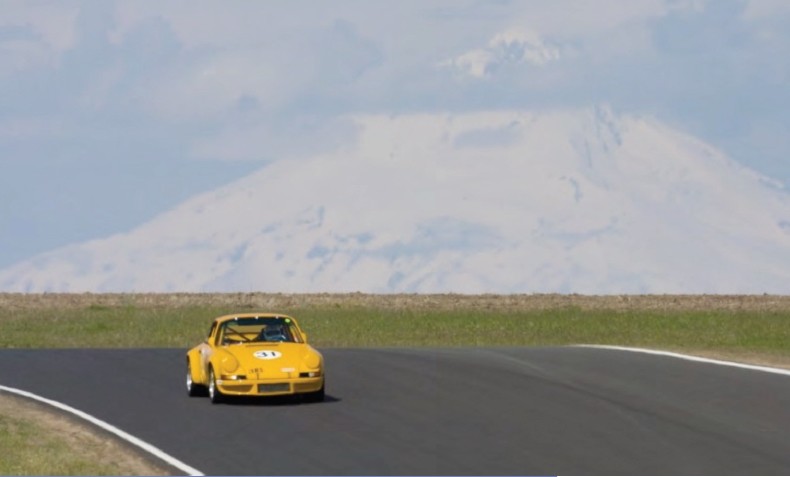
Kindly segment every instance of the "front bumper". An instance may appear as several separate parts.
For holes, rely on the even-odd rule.
[[[318,391],[323,387],[324,381],[323,376],[310,378],[289,378],[258,380],[217,380],[216,384],[217,388],[222,394],[234,396],[272,396],[309,393]]]

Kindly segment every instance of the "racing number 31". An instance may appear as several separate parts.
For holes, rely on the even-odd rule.
[[[276,359],[280,357],[281,353],[277,351],[263,350],[253,353],[256,358],[265,360]]]

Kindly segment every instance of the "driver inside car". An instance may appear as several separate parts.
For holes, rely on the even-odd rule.
[[[288,331],[281,325],[271,325],[264,328],[261,332],[258,338],[258,341],[273,342],[280,342],[291,341],[288,336]]]

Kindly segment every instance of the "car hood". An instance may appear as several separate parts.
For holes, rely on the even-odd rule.
[[[260,378],[297,377],[299,372],[315,369],[320,369],[322,362],[320,353],[310,346],[302,343],[251,343],[234,345],[223,347],[223,351],[231,355],[238,362],[239,368],[233,372],[256,375]]]

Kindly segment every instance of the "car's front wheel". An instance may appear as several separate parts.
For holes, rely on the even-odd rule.
[[[221,402],[223,397],[216,384],[216,380],[213,368],[209,368],[209,379],[208,392],[210,400],[213,404]]]

